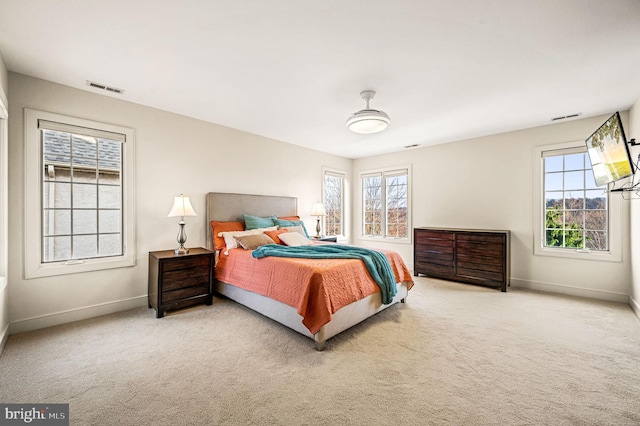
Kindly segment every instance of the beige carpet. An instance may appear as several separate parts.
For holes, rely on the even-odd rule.
[[[212,307],[201,306],[156,319],[152,311],[142,308],[77,323],[11,336],[0,360],[0,401],[16,403],[69,403],[72,425],[207,425],[211,424],[245,425],[634,425],[640,424],[640,322],[626,305],[544,294],[515,289],[505,294],[486,288],[419,278],[406,304],[393,307],[327,342],[325,352],[315,352],[312,341],[228,300],[215,299]]]

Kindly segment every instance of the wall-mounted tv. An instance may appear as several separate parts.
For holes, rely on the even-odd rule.
[[[626,177],[633,175],[634,171],[629,149],[620,117],[617,111],[586,140],[586,144],[597,186],[601,186]]]

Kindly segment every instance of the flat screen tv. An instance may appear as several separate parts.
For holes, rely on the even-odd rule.
[[[620,117],[617,111],[589,137],[586,139],[586,143],[596,184],[600,186],[625,178],[634,174],[633,165],[631,158],[629,149]]]

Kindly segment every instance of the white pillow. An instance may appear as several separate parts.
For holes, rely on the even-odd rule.
[[[286,232],[288,233],[279,234],[278,236],[282,242],[283,242],[288,246],[300,246],[311,245],[314,243],[299,233],[295,232]]]
[[[300,225],[296,225],[294,226],[290,226],[282,227],[279,229],[284,229],[290,232],[295,232],[300,234],[306,238],[306,233],[305,235],[304,228]]]
[[[235,238],[237,236],[258,235],[263,233],[266,231],[272,231],[277,230],[277,225],[272,227],[255,229],[244,231],[232,231],[222,232],[218,233],[218,236],[223,237],[225,241],[226,248],[224,254],[228,255],[230,249],[236,248],[238,247],[237,242]]]

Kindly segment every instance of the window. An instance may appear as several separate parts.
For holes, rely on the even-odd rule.
[[[363,227],[362,232],[363,236],[391,238],[398,239],[409,239],[410,215],[409,191],[410,171],[408,167],[403,169],[385,170],[363,173],[361,177],[362,182],[363,216],[362,221]]]
[[[547,151],[544,155],[545,230],[545,246],[572,249],[608,250],[607,230],[608,206],[607,187],[596,185],[590,162],[586,150],[580,149],[578,153],[573,150],[553,151]]]
[[[535,196],[536,212],[535,216],[536,224],[534,231],[537,243],[534,247],[534,253],[538,255],[599,260],[621,261],[621,203],[617,196],[609,194],[607,186],[596,186],[588,154],[583,142],[572,143],[550,146],[537,147],[535,157],[537,174]]]
[[[135,260],[133,242],[134,231],[133,206],[133,129],[32,110],[26,110],[26,213],[26,277],[30,278],[134,265]]]
[[[324,177],[323,182],[323,201],[326,213],[324,220],[324,233],[328,236],[346,236],[346,231],[344,225],[345,207],[344,203],[345,197],[345,173],[335,171],[325,170],[323,172]]]

